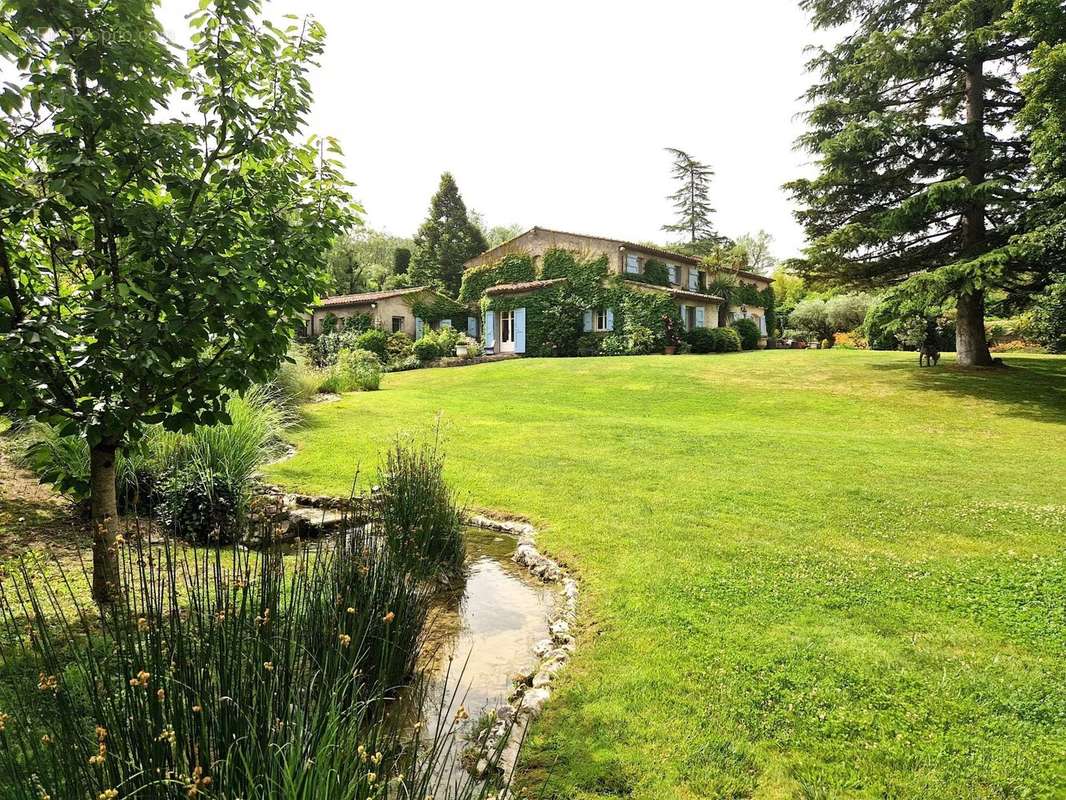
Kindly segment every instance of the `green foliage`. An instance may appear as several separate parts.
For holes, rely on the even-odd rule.
[[[790,327],[814,335],[816,339],[824,339],[832,336],[833,330],[828,318],[826,301],[816,298],[807,298],[796,305],[790,314],[788,323]]]
[[[415,341],[413,345],[413,354],[420,362],[426,362],[434,360],[441,357],[441,352],[435,337],[427,335]]]
[[[317,368],[326,368],[335,364],[340,351],[346,349],[352,350],[357,349],[359,339],[362,334],[355,330],[345,330],[339,332],[322,334],[311,340],[308,352],[313,365]]]
[[[462,285],[458,296],[459,302],[469,306],[478,302],[488,287],[503,284],[532,281],[537,278],[532,258],[524,254],[505,255],[499,262],[477,266],[465,271],[462,278]]]
[[[0,585],[0,632],[18,651],[17,668],[5,670],[4,748],[0,748],[3,795],[11,800],[40,800],[42,795],[73,800],[96,800],[127,796],[165,799],[281,797],[393,800],[434,795],[459,800],[487,797],[491,787],[455,777],[442,767],[457,744],[455,726],[434,723],[436,708],[418,689],[406,692],[405,714],[395,714],[398,692],[413,683],[423,649],[432,599],[431,588],[368,526],[350,524],[343,535],[287,556],[277,551],[258,553],[237,548],[214,552],[166,546],[139,537],[122,547],[119,556],[130,587],[116,606],[89,620],[74,592],[80,576],[47,572],[26,560]],[[413,474],[409,495],[424,491],[417,482],[439,476]],[[426,731],[412,733],[411,719],[430,719]],[[452,720],[451,698],[443,699],[442,719]],[[390,518],[383,527],[393,531],[400,522]]]
[[[844,332],[853,330],[863,324],[872,301],[868,294],[852,293],[832,297],[825,303],[826,321],[830,329],[835,332]]]
[[[386,344],[386,354],[388,362],[402,360],[413,354],[413,341],[406,333],[399,331],[390,336]]]
[[[992,360],[982,336],[985,293],[992,288],[1011,296],[1025,296],[1043,264],[1024,259],[1022,250],[1010,247],[1009,236],[1025,230],[1034,195],[1027,142],[1017,134],[1023,101],[1016,75],[1024,74],[1035,45],[1032,37],[1015,27],[1013,4],[1004,0],[974,4],[966,0],[948,0],[931,6],[882,0],[867,4],[804,0],[816,28],[842,32],[837,45],[817,51],[809,67],[821,75],[807,96],[814,108],[807,115],[810,130],[799,141],[820,163],[819,177],[794,181],[787,186],[802,208],[797,215],[812,243],[793,267],[806,276],[841,285],[879,287],[935,276],[939,302],[956,297],[958,325],[967,332],[961,364],[990,365]],[[1053,3],[1020,3],[1047,8]]]
[[[341,393],[352,391],[377,391],[380,385],[381,373],[381,362],[375,353],[358,349],[343,349],[339,353],[335,364],[327,368],[319,387],[320,392]]]
[[[670,285],[668,268],[666,264],[654,259],[650,259],[644,262],[644,270],[643,274],[637,277],[642,278],[645,282],[657,285],[666,286]],[[629,275],[628,278],[631,279],[635,276]]]
[[[454,493],[443,479],[444,457],[437,442],[418,445],[408,441],[396,440],[378,471],[380,488],[374,499],[377,515],[382,521],[382,531],[394,558],[413,574],[451,583],[461,577],[465,558],[465,546],[462,534],[462,513]]]
[[[262,25],[252,0],[203,7],[189,18],[198,40],[183,63],[155,20],[153,3],[131,0],[94,9],[79,3],[5,4],[0,21],[15,37],[0,36],[0,50],[18,56],[23,76],[10,85],[0,121],[2,179],[0,261],[5,277],[5,300],[0,305],[0,406],[22,417],[35,416],[60,426],[64,434],[84,434],[91,445],[124,442],[147,419],[178,429],[223,419],[226,394],[269,379],[284,358],[301,317],[324,286],[324,255],[334,235],[352,222],[346,184],[335,156],[319,159],[319,143],[295,138],[312,103],[306,72],[324,49],[324,30],[315,22],[293,28]],[[170,110],[175,93],[183,91],[193,115]]]
[[[720,353],[735,352],[740,352],[742,348],[742,344],[741,337],[737,330],[731,327],[720,327],[712,329],[714,340],[714,352]]]
[[[453,177],[447,172],[442,175],[438,190],[432,198],[428,215],[415,237],[415,254],[410,265],[410,276],[413,285],[431,285],[455,297],[459,292],[463,277],[463,263],[487,250],[487,244],[481,231],[470,219]]]
[[[731,292],[729,299],[730,304],[735,305],[742,305],[761,306],[763,301],[763,296],[755,285],[743,283],[738,283]]]
[[[392,288],[396,281],[405,277],[407,269],[401,254],[406,252],[409,262],[412,239],[399,237],[360,226],[358,229],[335,238],[326,259],[332,279],[328,294],[351,294]]]
[[[716,338],[713,332],[718,328],[694,328],[687,332],[686,339],[691,348],[691,352],[697,354],[702,354],[711,353],[716,351]]]
[[[898,349],[899,343],[890,327],[895,321],[895,310],[890,303],[880,302],[869,306],[861,330],[870,350],[893,350]]]
[[[1034,326],[1038,341],[1050,351],[1056,353],[1066,353],[1066,274],[1049,285],[1047,289],[1037,297],[1034,309]]]
[[[411,304],[412,313],[417,317],[427,322],[436,322],[444,319],[458,321],[465,325],[466,318],[470,313],[469,307],[445,297],[439,296],[429,303],[418,301]]]
[[[355,349],[359,350],[368,351],[376,355],[380,359],[384,360],[387,357],[386,348],[389,336],[385,331],[377,328],[372,328],[359,335],[355,341]]]
[[[681,234],[687,244],[694,245],[701,243],[717,243],[720,239],[711,220],[711,215],[716,212],[710,203],[709,195],[710,181],[714,174],[709,165],[697,161],[686,152],[673,148],[665,148],[673,159],[672,176],[679,186],[668,198],[675,208],[676,222],[662,226],[664,231]]]
[[[732,322],[731,328],[736,331],[740,339],[741,345],[744,350],[753,350],[757,348],[760,335],[759,327],[751,318],[738,318]]]

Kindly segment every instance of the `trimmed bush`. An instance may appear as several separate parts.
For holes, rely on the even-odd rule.
[[[406,333],[399,331],[390,336],[386,344],[386,354],[388,362],[402,360],[412,355],[413,351],[413,341]]]
[[[374,354],[380,359],[384,360],[387,356],[387,350],[388,334],[383,330],[376,328],[371,328],[358,336],[355,342],[355,349],[360,350],[368,351]]]
[[[440,357],[440,351],[435,337],[427,335],[413,342],[413,354],[420,362],[428,362]]]
[[[724,327],[711,329],[714,336],[714,352],[718,353],[735,352],[740,352],[742,348],[741,338],[739,334],[734,328]]]
[[[714,334],[715,329],[707,328],[695,328],[687,333],[687,340],[693,354],[703,354],[715,352],[716,346],[716,338]]]
[[[759,326],[751,319],[747,318],[740,318],[733,321],[732,328],[738,333],[743,350],[753,350],[757,348],[760,335]]]

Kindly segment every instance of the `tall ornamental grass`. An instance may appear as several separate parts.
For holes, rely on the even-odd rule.
[[[451,583],[462,575],[465,556],[465,545],[462,533],[462,511],[453,492],[443,478],[444,456],[437,441],[420,445],[399,438],[387,453],[379,471],[380,489],[374,496],[376,515],[380,520],[386,540],[396,557],[401,558],[415,574]]]
[[[30,563],[20,564],[0,585],[0,796],[14,800],[117,800],[121,798],[306,798],[310,800],[380,798],[475,798],[495,794],[492,788],[459,775],[448,762],[456,727],[465,713],[449,711],[427,726],[418,722],[422,697],[414,682],[424,646],[430,590],[410,572],[385,542],[356,526],[337,538],[292,556],[222,548],[195,550],[141,536],[120,544],[126,592],[122,602],[97,614],[82,606],[69,581],[45,582]]]

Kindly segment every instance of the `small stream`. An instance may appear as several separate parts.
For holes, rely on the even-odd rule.
[[[432,670],[436,675],[429,696],[439,698],[453,698],[465,707],[470,717],[462,726],[456,746],[465,744],[463,734],[472,730],[482,712],[504,703],[512,688],[515,675],[531,670],[538,662],[532,651],[533,645],[547,635],[548,619],[558,599],[558,588],[540,582],[511,560],[516,546],[515,538],[506,534],[468,527],[464,532],[466,537],[468,578],[461,599],[438,605],[431,616],[431,646],[436,654]],[[437,709],[431,706],[426,713],[433,714]]]

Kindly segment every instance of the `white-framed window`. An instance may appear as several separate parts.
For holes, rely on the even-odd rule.
[[[500,315],[500,334],[501,342],[510,343],[514,341],[514,310],[502,312]]]
[[[640,270],[638,255],[634,254],[627,254],[626,259],[625,272],[631,274],[639,274]]]
[[[595,331],[600,332],[609,330],[608,311],[604,307],[603,309],[597,309],[595,313],[594,326]]]
[[[688,288],[693,291],[699,291],[699,273],[697,270],[690,268],[688,272]]]
[[[668,265],[668,279],[671,284],[678,284],[678,267],[674,265]]]

